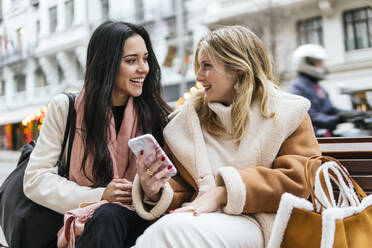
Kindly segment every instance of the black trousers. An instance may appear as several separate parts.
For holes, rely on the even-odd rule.
[[[88,219],[83,232],[77,243],[77,248],[103,248],[112,247],[119,248],[130,247],[134,245],[136,240],[151,223],[139,217],[137,213],[117,204],[107,203],[96,209],[91,219]]]

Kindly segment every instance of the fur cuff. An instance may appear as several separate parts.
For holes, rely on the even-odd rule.
[[[143,201],[144,197],[144,193],[142,189],[138,175],[134,178],[132,189],[132,193],[133,205],[138,215],[147,220],[153,220],[158,218],[162,216],[171,204],[173,197],[173,191],[168,182],[163,187],[161,197],[159,201],[153,206],[147,206]]]
[[[237,169],[233,167],[223,167],[218,170],[216,177],[216,186],[225,186],[227,191],[227,204],[223,209],[224,213],[237,215],[242,213],[245,205],[246,196],[246,192],[245,185]]]

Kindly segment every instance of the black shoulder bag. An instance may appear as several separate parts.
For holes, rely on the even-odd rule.
[[[36,144],[32,140],[30,143],[23,146],[21,154],[16,167],[6,179],[0,189],[0,223],[10,248],[43,248],[56,247],[57,241],[57,233],[63,224],[63,215],[53,211],[34,202],[26,197],[23,190],[23,182],[24,174],[31,154]],[[67,178],[69,170],[72,145],[75,132],[76,112],[74,107],[75,95],[70,93],[65,93],[69,98],[69,108],[67,122],[61,152],[57,163],[59,175]],[[70,135],[68,150],[67,164],[65,168],[61,163],[69,133]]]

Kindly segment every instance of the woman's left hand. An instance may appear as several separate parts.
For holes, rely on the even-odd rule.
[[[194,216],[198,215],[202,213],[209,213],[214,212],[220,209],[222,205],[226,205],[227,201],[227,194],[226,189],[224,186],[220,186],[212,189],[206,192],[199,197],[196,198],[189,206],[180,208],[170,212],[172,213],[187,212],[193,211]]]
[[[102,196],[102,200],[106,200],[110,202],[119,202],[123,204],[131,204],[132,202],[132,196],[131,192],[132,188],[132,182],[131,182],[126,179],[123,178],[119,179],[113,179],[106,187],[104,191]]]

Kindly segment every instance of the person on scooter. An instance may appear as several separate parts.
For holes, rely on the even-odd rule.
[[[293,59],[298,75],[294,80],[292,85],[291,92],[295,94],[300,95],[310,100],[311,106],[309,112],[316,136],[321,136],[326,137],[333,136],[333,132],[338,124],[347,120],[346,119],[359,115],[359,111],[344,111],[339,109],[332,104],[329,98],[328,94],[322,86],[318,83],[325,78],[328,72],[325,63],[327,56],[325,49],[321,46],[317,44],[305,44],[296,49],[293,54]]]

